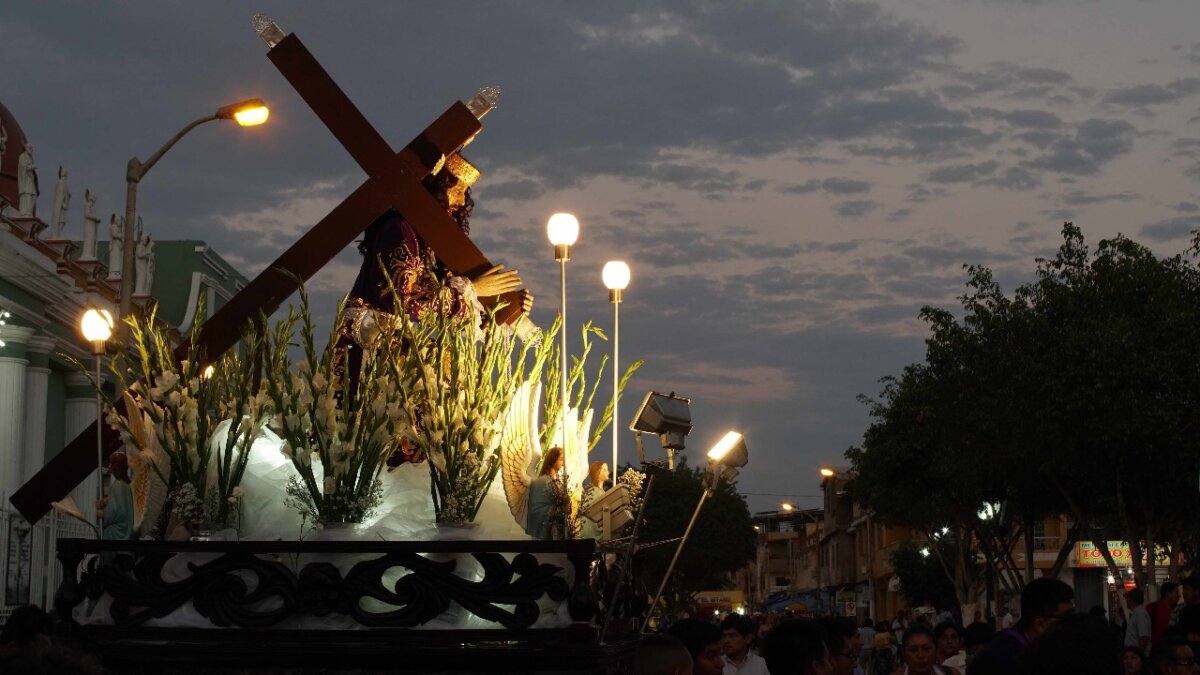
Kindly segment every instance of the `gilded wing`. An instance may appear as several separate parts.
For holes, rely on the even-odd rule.
[[[167,488],[162,476],[170,476],[170,464],[165,455],[158,447],[150,420],[144,416],[144,425],[130,424],[137,448],[133,448],[127,453],[130,466],[133,471],[131,483],[134,511],[134,530],[142,536],[152,534],[150,530],[158,520],[167,500]]]
[[[524,528],[527,520],[527,495],[532,478],[532,471],[542,455],[538,435],[538,418],[542,384],[538,382],[527,381],[518,388],[503,419],[501,434],[501,470],[506,498],[513,516],[517,523]]]

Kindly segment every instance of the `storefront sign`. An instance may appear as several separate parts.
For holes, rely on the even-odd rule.
[[[1075,552],[1077,562],[1075,566],[1081,568],[1104,567],[1108,566],[1101,552],[1090,542],[1077,542]],[[1118,567],[1132,567],[1133,561],[1130,546],[1120,541],[1107,541],[1106,545],[1114,561]],[[1163,555],[1156,557],[1156,565],[1169,565],[1169,558]]]

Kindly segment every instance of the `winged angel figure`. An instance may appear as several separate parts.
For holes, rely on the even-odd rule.
[[[134,510],[134,531],[138,537],[150,535],[159,520],[167,500],[167,485],[159,476],[169,479],[171,471],[170,464],[165,454],[158,448],[152,422],[144,415],[142,425],[131,425],[131,432],[135,436],[134,443],[127,444],[125,448],[132,473],[131,488]],[[138,410],[127,392],[126,410]],[[147,449],[139,451],[138,447]]]
[[[500,450],[505,494],[512,514],[517,523],[528,530],[530,488],[537,474],[543,455],[539,438],[539,417],[542,389],[541,382],[525,381],[516,392],[503,421]],[[588,467],[587,457],[589,433],[594,411],[587,409],[581,421],[578,408],[569,408],[566,423],[568,432],[564,443],[562,424],[557,422],[551,436],[564,451],[564,471],[573,514],[578,508]]]

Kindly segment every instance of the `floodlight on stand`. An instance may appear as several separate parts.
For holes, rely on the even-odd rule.
[[[743,434],[735,431],[730,431],[722,437],[714,447],[708,452],[708,458],[714,462],[728,467],[739,468],[744,467],[748,460],[748,454]]]
[[[662,447],[668,451],[668,468],[673,468],[673,453],[685,448],[684,440],[692,428],[690,413],[690,400],[676,396],[673,392],[667,396],[650,390],[646,395],[638,409],[629,427],[631,431],[639,432],[637,439],[639,459],[642,464],[646,463],[640,433],[652,433],[659,436]]]

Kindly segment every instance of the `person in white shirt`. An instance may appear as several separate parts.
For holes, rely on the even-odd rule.
[[[723,670],[723,675],[769,675],[765,660],[750,650],[755,631],[751,620],[741,614],[731,613],[725,617],[720,626],[722,634],[725,664]]]
[[[1145,654],[1149,651],[1152,631],[1150,616],[1144,604],[1144,592],[1139,588],[1133,588],[1125,593],[1126,602],[1130,612],[1126,629],[1125,646],[1141,648]]]

